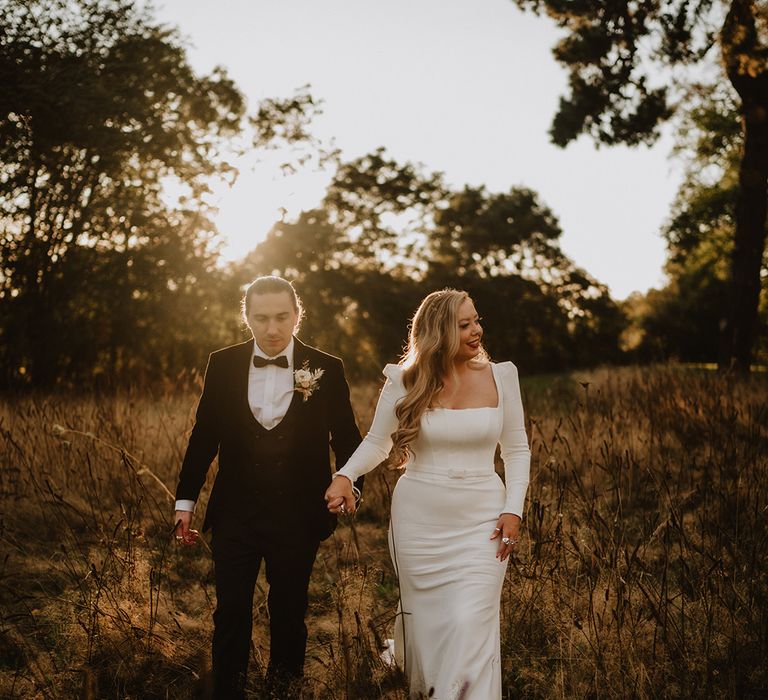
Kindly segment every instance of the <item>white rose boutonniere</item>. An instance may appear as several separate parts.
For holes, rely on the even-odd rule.
[[[319,387],[319,382],[324,373],[325,369],[310,370],[306,360],[300,369],[294,370],[294,391],[300,392],[305,403],[310,397]]]

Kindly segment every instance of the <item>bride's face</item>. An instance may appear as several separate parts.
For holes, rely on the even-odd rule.
[[[483,333],[478,314],[472,301],[468,299],[463,302],[459,308],[457,316],[457,320],[459,331],[460,344],[456,359],[458,361],[468,361],[478,356],[481,350],[481,341]]]

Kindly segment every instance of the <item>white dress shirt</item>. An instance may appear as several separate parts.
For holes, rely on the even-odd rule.
[[[261,368],[256,368],[251,360],[249,371],[248,382],[248,402],[255,419],[269,430],[275,427],[285,416],[292,400],[294,391],[293,360],[294,341],[292,337],[290,342],[279,355],[285,355],[288,361],[288,368],[283,368],[272,364]],[[262,351],[258,344],[254,342],[254,355],[267,359],[274,359]]]
[[[249,366],[248,381],[248,402],[255,419],[265,428],[269,430],[279,424],[287,412],[293,397],[294,391],[293,360],[294,341],[292,337],[285,349],[277,355],[270,356],[263,352],[255,341],[254,350]],[[285,354],[288,361],[288,367],[284,368],[273,365],[257,368],[253,365],[253,357],[257,356],[267,359],[271,359]],[[195,501],[183,499],[176,501],[175,510],[182,511],[194,511]]]

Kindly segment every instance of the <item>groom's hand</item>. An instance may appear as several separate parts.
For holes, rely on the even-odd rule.
[[[356,505],[351,480],[342,474],[333,479],[325,494],[325,498],[329,511],[333,513],[347,513],[351,514],[355,512]]]
[[[183,544],[193,544],[197,539],[198,534],[195,530],[191,530],[190,527],[193,513],[190,511],[182,511],[176,510],[174,517],[175,525],[173,533],[177,541]]]

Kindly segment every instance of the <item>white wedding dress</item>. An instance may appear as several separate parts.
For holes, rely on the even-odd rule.
[[[411,458],[396,485],[392,499],[389,547],[400,585],[400,607],[395,625],[395,658],[409,679],[411,696],[427,695],[432,688],[435,700],[490,700],[501,697],[500,632],[500,598],[506,565],[495,558],[499,540],[489,540],[501,512],[522,514],[528,484],[530,455],[525,428],[517,372],[513,363],[491,364],[498,394],[497,407],[458,409],[429,409],[422,419],[419,435],[412,447]],[[405,392],[399,366],[387,365],[384,372],[388,379],[380,395],[371,429],[348,463],[338,473],[354,480],[386,459],[392,445],[391,435],[397,427],[395,405]],[[499,442],[504,463],[506,488],[494,470],[494,454]]]

